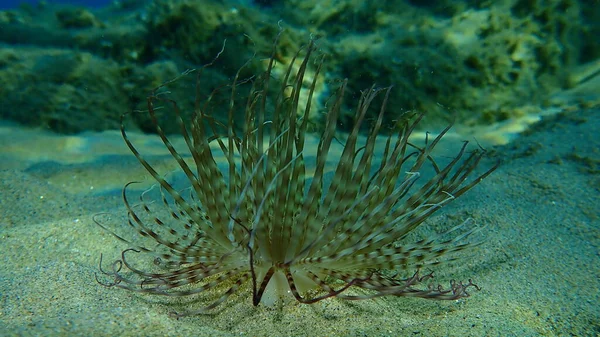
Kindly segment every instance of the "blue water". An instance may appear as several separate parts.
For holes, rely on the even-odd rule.
[[[47,3],[52,4],[70,4],[96,8],[104,6],[114,2],[109,0],[48,0]],[[39,0],[4,0],[0,2],[0,9],[8,9],[17,7],[22,4],[30,4],[34,5],[40,2]]]
[[[120,1],[116,0],[47,0],[46,3],[51,4],[69,4],[77,6],[82,6],[90,8],[97,8],[109,5]],[[39,0],[4,0],[0,2],[0,10],[16,8],[22,4],[29,4],[34,5],[39,3]],[[249,3],[253,1],[248,0],[241,0],[238,2],[242,2]],[[261,1],[254,1],[260,5]]]

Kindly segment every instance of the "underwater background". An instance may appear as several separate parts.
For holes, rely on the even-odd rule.
[[[2,1],[0,17],[0,335],[219,336],[600,336],[600,14],[598,0],[419,1],[415,0],[364,1],[350,0],[210,1],[124,0],[120,1]],[[203,95],[231,80],[247,61],[258,55],[242,75],[246,77],[265,69],[259,58],[269,54],[280,26],[283,30],[275,59],[285,65],[314,36],[325,60],[315,98],[317,107],[326,106],[331,87],[346,77],[348,86],[339,132],[348,131],[360,92],[374,84],[380,87],[393,85],[384,122],[390,125],[405,111],[426,111],[417,137],[455,123],[439,155],[452,155],[465,139],[490,151],[485,166],[501,160],[501,166],[477,187],[437,213],[422,226],[434,231],[438,222],[460,223],[469,217],[482,226],[483,244],[462,254],[461,259],[435,273],[440,280],[472,278],[481,290],[472,292],[469,298],[445,302],[390,297],[355,302],[329,299],[308,306],[291,301],[281,307],[253,306],[248,298],[241,298],[216,313],[175,319],[169,317],[169,304],[160,299],[100,286],[95,279],[101,252],[113,260],[126,246],[94,224],[93,215],[105,212],[125,216],[120,190],[128,181],[145,181],[147,174],[125,145],[120,135],[121,115],[142,109],[151,90],[189,69],[197,69],[219,57],[204,73]],[[129,136],[141,152],[168,169],[176,166],[145,114],[133,114],[125,121]],[[185,118],[194,108],[194,87],[177,82],[172,90]],[[176,146],[183,144],[176,118],[158,113],[161,124]],[[318,113],[310,117],[317,133],[324,120]],[[318,137],[308,137],[306,147],[316,149]]]

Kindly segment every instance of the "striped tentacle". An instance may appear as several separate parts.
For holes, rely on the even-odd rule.
[[[295,249],[290,249],[294,254],[287,257],[287,261],[298,258],[302,252],[307,252],[311,247],[316,245],[315,240],[320,232],[322,227],[325,223],[324,213],[320,211],[322,207],[321,204],[321,199],[323,195],[325,166],[327,162],[327,159],[335,133],[336,125],[340,111],[347,81],[343,81],[337,90],[334,96],[336,99],[330,106],[328,110],[324,133],[321,137],[317,149],[317,153],[315,167],[309,187],[303,199],[303,203],[296,222],[298,225],[294,226],[292,233],[296,241]]]

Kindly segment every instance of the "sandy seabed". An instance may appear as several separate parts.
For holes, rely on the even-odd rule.
[[[458,261],[435,270],[439,282],[446,285],[449,279],[473,279],[481,288],[466,299],[442,302],[408,298],[384,298],[353,302],[331,299],[304,306],[286,298],[280,305],[252,307],[250,289],[234,297],[211,314],[174,319],[168,315],[177,304],[169,300],[101,286],[94,279],[101,253],[109,260],[115,260],[126,246],[94,224],[92,215],[105,211],[124,216],[120,190],[125,182],[145,176],[143,170],[127,150],[116,132],[66,137],[5,125],[0,129],[0,265],[0,336],[79,335],[100,336],[405,336],[600,336],[600,171],[600,110],[570,112],[547,118],[507,145],[492,150],[493,157],[481,164],[481,170],[501,158],[504,162],[493,174],[472,190],[434,215],[423,227],[431,227],[437,222],[458,222],[470,217],[485,228],[479,233],[485,237],[485,244],[463,253]],[[157,137],[132,134],[142,153],[164,156],[164,149]]]

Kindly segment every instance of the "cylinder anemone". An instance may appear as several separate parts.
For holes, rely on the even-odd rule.
[[[172,81],[154,90],[147,100],[147,111],[158,135],[185,178],[187,188],[180,189],[139,153],[122,126],[122,136],[127,146],[157,184],[133,203],[128,183],[122,191],[128,222],[143,239],[126,239],[109,228],[115,236],[131,245],[110,268],[99,268],[111,280],[102,284],[150,294],[173,296],[191,296],[203,293],[211,294],[202,308],[172,314],[178,316],[208,312],[242,289],[251,289],[253,305],[259,305],[271,288],[291,294],[298,302],[311,303],[332,297],[348,300],[368,299],[383,296],[405,296],[447,300],[468,296],[467,288],[476,287],[472,282],[452,282],[448,288],[430,284],[431,273],[422,275],[419,270],[449,259],[450,254],[470,246],[466,239],[475,230],[459,225],[462,231],[452,231],[410,242],[406,237],[435,212],[475,186],[494,170],[495,166],[480,175],[471,176],[486,152],[481,149],[468,150],[466,141],[455,156],[442,165],[437,164],[431,153],[451,127],[417,147],[408,140],[424,115],[416,113],[400,116],[394,128],[381,135],[390,88],[368,88],[362,92],[356,103],[353,126],[344,139],[341,154],[332,152],[346,88],[346,81],[340,81],[324,106],[324,123],[316,149],[306,148],[305,140],[323,58],[317,55],[315,42],[310,40],[292,59],[281,75],[274,75],[276,41],[264,73],[248,79],[240,79],[240,71],[230,84],[218,88],[204,100],[197,98],[191,122],[185,122],[178,105],[164,90]],[[185,144],[185,150],[176,149],[161,127],[155,112],[160,108],[171,112],[179,124]],[[215,94],[228,91],[227,122],[219,122],[209,113]],[[176,80],[195,76],[197,86],[202,85],[202,69],[187,72]],[[307,78],[307,67],[315,63],[313,78]],[[243,85],[250,90],[241,100],[238,91]],[[138,256],[150,256],[144,266]],[[365,290],[347,292],[352,288]]]

